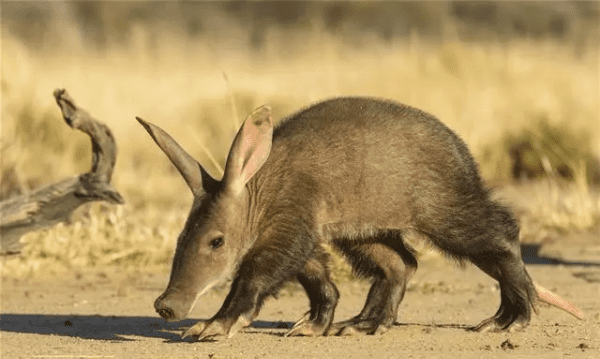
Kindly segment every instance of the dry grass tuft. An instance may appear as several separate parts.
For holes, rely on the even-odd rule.
[[[558,236],[570,231],[580,232],[585,231],[597,231],[600,227],[600,190],[596,188],[590,188],[586,185],[569,182],[564,182],[547,179],[518,185],[506,186],[499,191],[501,196],[512,206],[519,215],[521,230],[521,240],[530,243],[539,243],[544,239],[550,236]]]

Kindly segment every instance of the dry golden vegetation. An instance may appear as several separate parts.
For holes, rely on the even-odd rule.
[[[261,104],[270,103],[278,118],[318,100],[340,95],[366,95],[395,99],[433,113],[462,136],[480,162],[483,177],[494,183],[507,183],[511,175],[506,136],[518,136],[526,130],[544,134],[536,125],[563,129],[568,144],[582,150],[560,158],[573,172],[574,182],[547,179],[521,193],[506,192],[521,214],[525,239],[538,240],[541,230],[594,230],[600,222],[600,195],[587,181],[587,162],[600,157],[599,49],[596,41],[573,44],[562,39],[517,37],[484,41],[467,41],[458,36],[451,22],[441,37],[432,38],[411,30],[408,35],[383,39],[374,32],[362,31],[352,41],[329,30],[323,21],[310,21],[302,27],[272,25],[262,29],[260,45],[253,44],[250,26],[233,20],[216,11],[214,23],[204,23],[204,32],[191,36],[170,24],[134,22],[119,25],[128,29],[123,39],[118,39],[119,28],[104,30],[108,35],[100,45],[87,39],[65,8],[39,31],[49,31],[53,37],[27,41],[4,12],[2,27],[2,91],[1,194],[5,198],[88,170],[90,159],[89,138],[66,127],[51,94],[55,88],[66,88],[79,105],[112,128],[120,148],[112,183],[127,200],[123,207],[94,204],[78,211],[71,222],[22,238],[27,243],[21,255],[2,260],[4,270],[22,274],[103,265],[144,266],[169,264],[175,241],[185,219],[192,196],[175,170],[135,120],[135,115],[162,126],[217,176],[237,127],[247,113]],[[100,6],[102,16],[110,18],[111,10]],[[550,140],[550,153],[562,153],[563,149],[554,149]],[[217,35],[221,28],[227,35]]]

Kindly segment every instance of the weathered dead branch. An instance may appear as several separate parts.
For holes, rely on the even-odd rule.
[[[73,100],[64,89],[58,89],[54,91],[54,96],[66,122],[70,127],[84,132],[90,136],[92,144],[92,164],[90,172],[52,184],[37,190],[30,194],[11,198],[0,203],[0,254],[8,254],[19,253],[21,246],[20,239],[22,235],[30,231],[37,230],[48,227],[68,219],[73,211],[87,202],[103,200],[111,203],[122,204],[123,200],[121,195],[110,185],[111,176],[116,162],[117,148],[114,138],[110,129],[104,124],[91,117],[86,111],[76,106]]]

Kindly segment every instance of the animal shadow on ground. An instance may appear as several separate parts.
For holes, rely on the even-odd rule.
[[[522,244],[521,247],[522,257],[525,264],[532,265],[553,265],[593,267],[600,267],[600,262],[596,261],[572,261],[549,257],[539,255],[539,251],[542,245],[536,244]]]
[[[35,314],[0,314],[0,332],[8,332],[63,336],[94,340],[122,342],[139,340],[133,337],[152,338],[161,338],[170,343],[174,343],[194,340],[190,338],[182,340],[180,336],[182,331],[196,323],[197,319],[188,319],[178,322],[167,322],[157,317],[138,317],[87,315],[57,315]],[[293,326],[293,322],[254,321],[251,326],[244,331],[249,334],[259,333],[277,336],[283,336],[287,330]],[[460,329],[464,330],[470,327],[463,325],[445,324],[395,323],[396,326],[417,326]],[[268,329],[284,329],[275,331]]]

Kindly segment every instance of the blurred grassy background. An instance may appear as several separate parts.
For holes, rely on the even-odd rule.
[[[49,2],[3,1],[1,5],[1,174],[0,197],[4,199],[88,170],[91,161],[89,138],[66,127],[51,94],[55,88],[66,88],[78,104],[112,128],[120,149],[112,184],[124,195],[127,204],[119,208],[96,203],[77,212],[72,222],[22,238],[28,244],[21,256],[3,261],[3,268],[16,273],[33,273],[40,269],[108,265],[164,265],[170,262],[176,238],[186,217],[191,198],[183,181],[133,117],[138,115],[166,129],[217,177],[219,168],[210,161],[207,151],[222,165],[239,122],[256,106],[270,102],[278,119],[317,100],[344,95],[364,95],[390,98],[416,106],[436,115],[463,137],[480,163],[484,177],[492,183],[508,184],[512,176],[511,145],[526,142],[524,160],[534,173],[552,174],[566,168],[573,183],[552,179],[526,191],[530,201],[515,201],[522,220],[524,240],[538,241],[547,230],[589,230],[600,224],[600,198],[590,186],[600,153],[600,2],[298,2],[294,1],[256,2]]]

